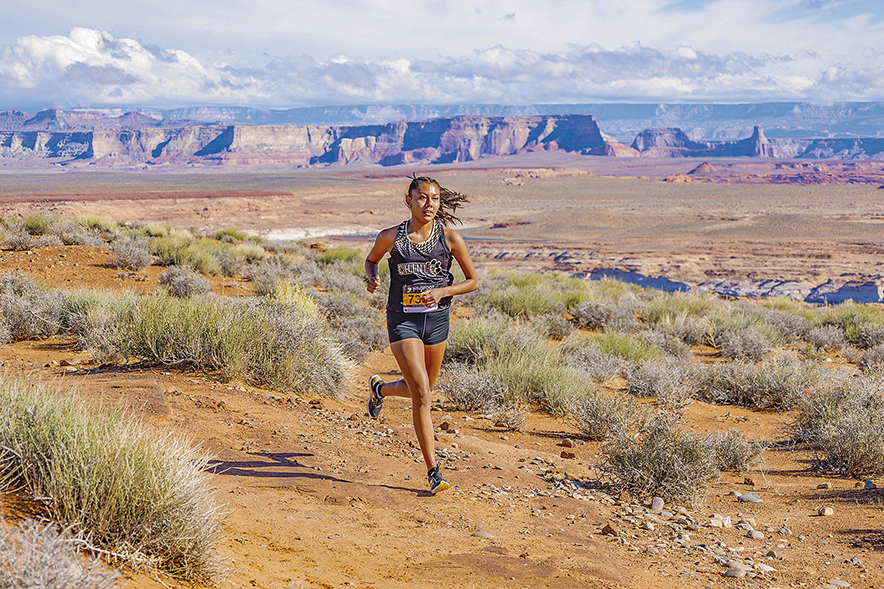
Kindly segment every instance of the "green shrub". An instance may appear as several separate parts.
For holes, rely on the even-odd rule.
[[[220,531],[216,509],[201,471],[207,467],[206,459],[194,455],[180,440],[150,435],[135,420],[108,416],[33,382],[5,377],[0,383],[0,485],[4,489],[22,488],[35,497],[40,497],[54,519],[89,545],[132,564],[151,566],[192,581],[208,582],[216,570],[217,560],[213,552]]]
[[[573,372],[563,362],[558,349],[549,345],[532,329],[502,315],[492,313],[487,316],[474,318],[456,323],[451,330],[445,356],[447,362],[458,361],[471,363],[498,379],[506,385],[509,396],[507,402],[524,403],[533,400],[543,403],[554,413],[562,414],[569,399],[577,395],[584,386]]]
[[[351,264],[364,261],[365,253],[358,249],[344,246],[339,247],[333,247],[323,250],[317,257],[317,261],[322,264],[331,264],[337,262],[342,262]]]
[[[688,317],[705,317],[722,304],[720,300],[710,293],[691,291],[666,294],[660,293],[645,303],[638,313],[639,317],[649,324],[669,323],[670,324]]]
[[[616,486],[638,496],[658,496],[668,501],[684,501],[699,505],[709,483],[719,475],[709,448],[699,438],[681,430],[677,417],[659,413],[637,437],[621,433],[612,437],[603,445],[601,471]]]
[[[249,236],[244,232],[236,229],[229,228],[227,229],[222,229],[217,231],[212,235],[215,240],[221,241],[227,238],[235,242],[245,241]]]
[[[260,261],[268,258],[271,254],[265,249],[259,245],[252,243],[243,243],[235,245],[232,249],[234,255],[249,262]]]
[[[192,234],[179,230],[174,230],[164,237],[155,237],[152,243],[153,254],[157,256],[161,265],[168,266],[189,266],[201,273],[211,275],[222,275],[221,265],[211,252],[209,244],[203,240],[196,239]]]
[[[180,299],[159,293],[135,298],[119,319],[118,346],[123,357],[140,357],[165,364],[180,364],[203,370],[219,370],[231,377],[240,376],[285,391],[313,392],[332,397],[340,393],[349,364],[330,332],[314,301],[301,290],[288,285],[280,288],[273,299],[227,299],[208,297]]]
[[[553,312],[560,312],[564,310],[565,306],[558,293],[547,288],[543,285],[529,284],[514,285],[502,290],[492,291],[483,297],[482,302],[492,308],[512,317],[528,318]]]
[[[615,332],[608,332],[603,334],[594,334],[593,336],[599,344],[601,350],[605,353],[619,356],[629,361],[636,362],[651,360],[656,360],[662,358],[662,351],[652,343],[642,338],[630,334]]]
[[[826,308],[820,315],[819,321],[821,325],[835,325],[841,328],[850,343],[860,344],[860,337],[863,326],[872,323],[884,324],[884,309],[871,305],[859,304],[852,301],[847,301],[835,306]]]
[[[25,217],[21,220],[21,224],[28,233],[32,235],[43,235],[47,233],[51,225],[59,218],[54,214],[43,212],[37,212]]]
[[[88,229],[96,229],[109,234],[113,234],[118,232],[119,226],[115,221],[93,214],[85,213],[77,217],[77,222],[84,227]]]

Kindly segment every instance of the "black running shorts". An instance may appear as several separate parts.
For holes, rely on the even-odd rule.
[[[406,339],[414,338],[422,340],[425,345],[433,345],[441,343],[447,340],[449,331],[449,309],[441,311],[424,313],[407,313],[387,310],[387,328],[390,343]]]

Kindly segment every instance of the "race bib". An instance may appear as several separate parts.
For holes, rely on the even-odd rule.
[[[422,292],[407,292],[407,288],[404,289],[402,294],[403,298],[403,310],[407,313],[424,313],[438,309],[438,305],[427,306],[423,303]]]

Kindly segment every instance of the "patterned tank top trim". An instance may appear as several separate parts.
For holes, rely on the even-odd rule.
[[[404,256],[408,257],[408,251],[416,251],[425,254],[429,252],[435,247],[439,240],[442,226],[438,220],[434,220],[433,228],[427,240],[419,243],[412,240],[408,237],[408,226],[409,220],[405,220],[400,224],[395,241],[395,246]]]

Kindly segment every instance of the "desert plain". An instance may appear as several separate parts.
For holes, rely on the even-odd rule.
[[[599,443],[586,441],[570,422],[534,410],[521,432],[505,431],[481,415],[449,410],[441,396],[434,411],[438,449],[453,456],[443,467],[453,489],[430,496],[411,427],[408,402],[388,401],[379,420],[369,419],[364,406],[367,377],[399,378],[389,347],[357,365],[338,399],[287,394],[188,370],[140,365],[101,370],[63,337],[0,346],[3,369],[62,380],[89,401],[138,412],[147,426],[183,435],[213,458],[216,468],[209,476],[223,513],[220,553],[227,570],[217,586],[278,588],[543,587],[822,587],[834,580],[864,589],[884,585],[884,526],[881,489],[863,489],[862,481],[813,470],[810,451],[775,443],[756,470],[726,474],[710,487],[702,506],[683,506],[703,525],[683,548],[663,519],[652,531],[632,524],[626,508],[647,498],[620,502],[602,493],[577,494],[556,479],[596,480]],[[95,213],[123,222],[160,223],[209,230],[236,228],[269,238],[368,248],[375,233],[404,219],[403,194],[411,173],[426,174],[471,196],[461,228],[480,273],[495,270],[582,273],[608,268],[698,286],[715,279],[757,282],[784,280],[817,284],[836,278],[879,279],[884,241],[884,164],[741,159],[709,162],[714,170],[688,175],[702,161],[603,158],[542,153],[428,169],[384,168],[297,171],[264,167],[162,167],[119,169],[85,165],[0,167],[0,217],[47,211],[67,215]],[[154,290],[161,267],[148,267],[137,280],[109,265],[109,251],[73,246],[0,253],[0,270],[26,272],[55,287]],[[789,415],[695,402],[686,409],[684,424],[697,434],[737,428],[753,439],[782,442]],[[773,569],[751,578],[729,578],[700,543],[738,560],[748,557]],[[136,589],[178,586],[178,582],[154,573],[125,570],[120,586]],[[754,521],[765,538],[749,539],[744,530],[708,526],[712,513]],[[217,294],[246,297],[252,290],[245,279],[214,277],[210,280]],[[762,503],[737,503],[732,491],[758,493]],[[12,520],[24,508],[6,501],[3,515]],[[575,441],[574,458],[563,458],[564,442]],[[620,530],[618,538],[601,532],[607,523]],[[818,516],[821,507],[833,507],[833,516]]]

